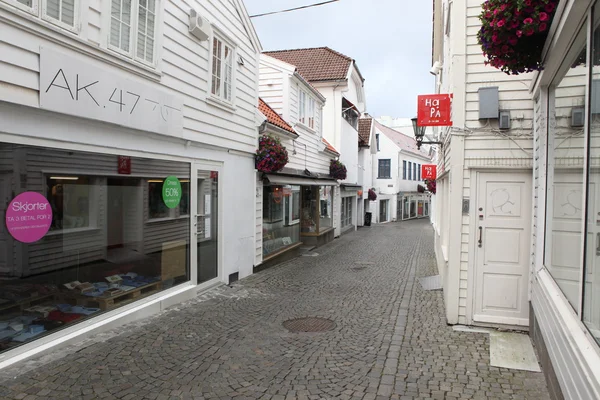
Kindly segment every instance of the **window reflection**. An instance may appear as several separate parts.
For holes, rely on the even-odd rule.
[[[548,151],[548,182],[546,246],[545,265],[574,309],[578,310],[581,268],[581,260],[582,232],[584,195],[584,131],[583,120],[577,118],[577,114],[585,104],[586,79],[587,67],[584,59],[578,56],[585,53],[585,29],[580,34],[577,43],[584,43],[572,49],[571,56],[576,60],[564,74],[554,82],[551,91],[549,110]]]

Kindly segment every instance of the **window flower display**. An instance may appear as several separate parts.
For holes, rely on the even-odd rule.
[[[436,194],[436,181],[434,180],[426,180],[425,183],[428,191],[432,193],[432,194]]]
[[[347,170],[344,164],[338,160],[331,160],[330,165],[330,174],[333,178],[338,180],[342,180],[346,179],[347,175]]]
[[[266,135],[262,135],[259,140],[259,147],[256,153],[255,162],[256,169],[261,172],[270,173],[276,172],[282,169],[288,162],[288,154],[286,148],[281,144],[280,140],[274,137]]]
[[[377,195],[374,189],[372,188],[368,190],[368,200],[373,201],[375,201],[377,199]]]
[[[487,0],[482,5],[482,11],[479,17],[482,24],[477,36],[486,59],[485,63],[494,67],[508,74],[516,75],[524,73],[543,69],[541,58],[543,47],[559,0],[517,0],[510,2],[503,0]]]

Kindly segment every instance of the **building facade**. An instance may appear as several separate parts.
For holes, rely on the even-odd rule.
[[[369,189],[375,189],[373,185],[373,164],[374,156],[377,152],[376,139],[376,135],[374,127],[374,119],[365,113],[359,120],[359,141],[358,174],[358,183],[362,189],[358,193],[358,201],[357,224],[359,227],[365,225],[367,212],[371,213],[371,219],[372,219],[376,204],[368,199],[368,193]]]
[[[421,166],[432,163],[428,153],[423,150],[418,150],[414,139],[379,123],[380,122],[373,121],[376,144],[376,152],[374,156],[373,181],[378,197],[375,203],[375,221],[379,223],[417,218],[428,217],[430,213],[430,193],[425,193],[425,189],[421,175]]]
[[[162,0],[119,2],[105,0],[56,2],[1,0],[0,5],[0,143],[0,215],[7,221],[0,229],[0,368],[53,346],[75,340],[94,331],[152,314],[180,301],[192,298],[199,289],[251,275],[254,257],[255,195],[254,155],[257,139],[258,66],[261,46],[241,1],[189,2],[184,5]]]
[[[447,321],[451,324],[497,324],[526,328],[529,322],[529,257],[531,230],[533,143],[533,103],[528,90],[532,75],[511,76],[486,65],[476,36],[480,26],[481,2],[477,0],[439,1],[434,2],[433,63],[438,62],[441,68],[436,76],[436,93],[452,93],[452,126],[438,129],[433,135],[444,144],[439,146],[437,180],[436,209],[434,221],[436,258],[443,282]],[[508,123],[501,126],[499,118],[501,110]]]
[[[561,1],[554,17],[543,58],[545,69],[535,75],[530,87],[534,103],[534,159],[533,186],[534,190],[531,252],[530,333],[538,349],[553,399],[600,399],[600,273],[598,260],[599,254],[600,199],[598,195],[599,155],[598,115],[600,108],[598,89],[600,42],[600,3],[593,1]]]
[[[338,217],[334,211],[335,191],[339,186],[338,182],[329,176],[330,161],[339,157],[339,153],[322,137],[322,111],[326,99],[300,75],[293,65],[263,54],[261,58],[259,91],[261,97],[259,109],[267,118],[265,134],[278,137],[288,151],[289,163],[278,173],[266,174],[258,172],[257,197],[257,242],[256,266],[267,266],[297,254],[300,245],[312,246],[324,244],[334,239],[333,221]]]
[[[357,228],[358,192],[363,190],[358,184],[358,120],[365,110],[366,104],[363,84],[364,80],[354,60],[347,56],[326,47],[316,48],[274,51],[266,52],[268,56],[275,58],[297,67],[299,73],[326,98],[322,113],[323,136],[340,154],[340,161],[345,164],[348,172],[346,179],[342,181],[334,196],[334,213],[337,217],[334,222],[335,236],[339,236],[344,232],[353,230]],[[344,201],[344,221],[342,221],[342,205]]]

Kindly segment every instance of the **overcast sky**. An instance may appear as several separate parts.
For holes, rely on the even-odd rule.
[[[434,78],[429,72],[431,64],[432,1],[398,0],[342,0],[334,3],[308,9],[261,17],[252,19],[265,51],[298,48],[327,46],[355,59],[365,81],[367,111],[373,116],[389,115],[395,117],[413,117],[416,113],[416,95],[434,92]],[[244,0],[250,15],[296,7],[320,2],[324,0]]]

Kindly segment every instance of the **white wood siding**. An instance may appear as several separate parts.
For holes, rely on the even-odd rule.
[[[89,0],[89,7],[81,11],[87,23],[78,36],[82,41],[72,40],[72,34],[51,27],[45,21],[32,22],[24,21],[17,11],[13,12],[0,8],[0,16],[31,27],[35,34],[5,23],[0,24],[0,100],[39,108],[39,46],[56,49],[74,57],[82,57],[87,62],[134,80],[144,76],[148,85],[161,86],[184,101],[184,138],[191,140],[248,152],[254,152],[257,136],[254,121],[257,99],[258,49],[254,49],[235,6],[228,0],[208,2],[193,1],[183,2],[161,1],[162,12],[156,14],[161,16],[157,21],[157,48],[159,83],[154,78],[148,79],[150,73],[134,61],[129,61],[102,47],[106,41],[109,13],[109,0]],[[239,65],[234,59],[233,112],[208,104],[205,100],[210,96],[209,61],[209,42],[200,42],[188,32],[189,7],[194,7],[200,14],[209,19],[217,30],[235,45],[237,54],[243,58],[244,66]],[[61,40],[65,45],[57,44]]]
[[[263,185],[262,180],[259,179],[261,174],[257,171],[256,176],[257,183],[256,188],[256,200],[255,204],[256,210],[256,215],[255,246],[255,261],[254,265],[256,266],[261,264],[263,260]]]
[[[283,115],[284,109],[284,101],[283,97],[284,87],[284,73],[278,69],[261,62],[259,70],[259,96],[272,108],[280,115]]]

